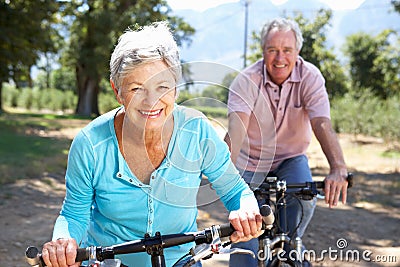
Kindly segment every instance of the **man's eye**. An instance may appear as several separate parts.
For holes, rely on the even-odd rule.
[[[160,86],[159,89],[163,91],[166,91],[170,89],[168,86]]]
[[[134,92],[138,92],[144,89],[140,87],[135,87],[130,90]]]

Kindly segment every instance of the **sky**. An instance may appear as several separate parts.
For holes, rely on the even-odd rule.
[[[203,11],[210,8],[226,3],[239,2],[239,0],[202,0],[198,1],[194,0],[167,0],[168,3],[173,10],[186,9],[191,9],[199,11]],[[359,7],[365,0],[318,0],[321,2],[328,4],[332,10],[338,10],[355,9]],[[269,0],[276,5],[281,5],[289,0]],[[250,0],[240,0],[243,1],[252,1]]]

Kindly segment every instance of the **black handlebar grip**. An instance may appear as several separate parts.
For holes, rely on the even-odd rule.
[[[353,173],[351,173],[349,172],[346,178],[346,179],[348,183],[348,188],[351,188],[353,185]],[[325,184],[324,181],[319,181],[321,182],[315,182],[317,188],[325,188]]]
[[[78,250],[77,248],[77,253],[75,261],[78,262],[80,262],[85,261],[89,259],[89,250],[85,248],[79,248]]]
[[[262,219],[265,225],[268,226],[272,225],[274,223],[275,219],[274,213],[273,212],[270,206],[266,204],[265,204],[260,207],[260,214],[262,215]]]
[[[227,237],[231,235],[235,230],[233,226],[229,223],[225,223],[227,224],[221,224],[220,227],[220,237]]]
[[[270,216],[268,215],[272,214],[272,210],[270,206],[266,204],[265,204],[261,206],[260,209],[260,214],[263,216]]]
[[[315,183],[315,187],[318,189],[324,189],[325,187],[325,182],[323,181],[315,181],[317,182],[313,182]]]
[[[30,246],[26,249],[25,254],[26,261],[29,265],[33,266],[42,267],[46,266],[37,248],[33,246]],[[85,261],[89,259],[89,251],[85,248],[79,248],[81,249],[77,249],[77,251],[76,262],[80,262]]]
[[[39,251],[36,247],[32,246],[30,246],[26,249],[25,254],[26,261],[29,265],[34,266],[38,266],[40,267],[45,266],[45,265],[40,255]]]
[[[352,173],[348,173],[347,178],[348,184],[348,188],[351,188],[353,185],[353,174]]]

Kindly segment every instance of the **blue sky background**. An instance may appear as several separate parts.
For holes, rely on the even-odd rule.
[[[189,9],[198,11],[202,11],[225,3],[244,2],[244,0],[238,1],[240,0],[203,0],[199,1],[185,0],[167,0],[168,4],[170,5],[172,9],[176,10]],[[333,10],[348,10],[355,9],[361,5],[365,0],[319,0],[320,2],[328,4]],[[273,4],[278,6],[287,2],[289,0],[268,0]],[[250,1],[251,5],[251,0],[246,1]]]
[[[248,17],[247,46],[252,42],[250,35],[253,31],[258,33],[265,21],[273,17],[285,15],[292,16],[299,10],[308,20],[313,21],[320,8],[331,8],[334,12],[326,32],[327,36],[326,48],[333,48],[340,61],[344,60],[342,47],[348,35],[358,32],[365,32],[372,35],[378,34],[384,29],[392,29],[400,32],[400,13],[394,12],[389,0],[266,0],[204,0],[200,1],[184,0],[166,0],[175,14],[182,18],[197,30],[192,39],[192,44],[181,47],[181,59],[187,62],[194,61],[207,61],[226,65],[235,69],[242,69],[243,65],[245,21],[244,17],[245,11],[244,5],[245,1],[249,2],[248,9],[249,19]]]

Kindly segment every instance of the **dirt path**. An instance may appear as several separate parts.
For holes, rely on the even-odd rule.
[[[387,148],[378,140],[374,139],[354,142],[353,138],[343,135],[340,140],[345,150],[346,159],[350,168],[355,174],[356,185],[349,193],[349,200],[347,205],[340,205],[337,209],[329,210],[322,201],[319,201],[314,217],[305,235],[304,241],[308,249],[317,251],[319,256],[322,250],[337,250],[331,255],[340,258],[340,253],[344,254],[356,251],[361,257],[363,253],[371,252],[370,258],[376,261],[368,262],[364,260],[356,261],[350,261],[330,260],[326,253],[323,261],[317,260],[313,262],[314,266],[400,266],[400,198],[399,194],[400,184],[399,172],[400,164],[400,159],[385,159],[377,155]],[[54,221],[59,211],[64,195],[64,178],[62,173],[45,173],[41,178],[29,180],[20,180],[16,183],[7,185],[0,188],[0,226],[2,230],[0,237],[0,267],[5,266],[23,267],[27,265],[24,260],[24,251],[28,245],[39,246],[51,238],[51,233]],[[215,201],[210,204],[199,207],[199,228],[207,227],[215,223],[226,223],[227,214],[220,201]],[[309,151],[310,161],[315,177],[320,179],[326,172],[326,162],[317,145],[313,144]],[[204,262],[203,267],[218,267],[227,266],[227,257],[223,255],[216,255],[211,260]],[[339,239],[348,245],[340,250],[337,243]],[[72,138],[76,131],[61,134]],[[383,261],[396,261],[391,263],[385,262],[376,262],[379,258]]]

